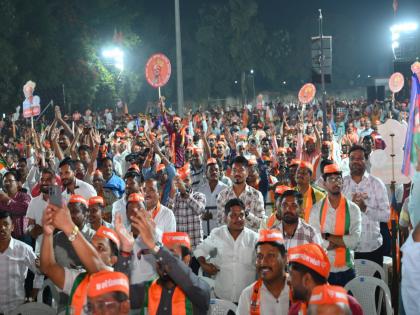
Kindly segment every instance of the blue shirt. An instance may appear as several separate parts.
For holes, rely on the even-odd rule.
[[[111,190],[116,194],[118,198],[121,198],[125,191],[125,182],[118,176],[114,174],[109,178],[109,180],[104,184],[103,188],[106,188]]]

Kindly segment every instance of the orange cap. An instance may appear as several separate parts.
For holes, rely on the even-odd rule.
[[[202,154],[203,152],[202,148],[198,147],[193,147],[193,154]]]
[[[286,153],[287,151],[287,149],[283,147],[278,147],[277,152],[278,153]]]
[[[330,270],[330,262],[326,253],[324,249],[320,245],[312,243],[289,248],[288,253],[288,263],[295,262],[301,264],[313,270],[325,278],[329,278],[328,277]]]
[[[209,158],[207,161],[207,165],[216,164],[217,164],[217,160],[214,158]]]
[[[174,245],[181,245],[191,249],[191,244],[190,239],[188,234],[184,232],[164,232],[162,236],[162,242],[166,247],[170,247]]]
[[[298,159],[292,159],[289,166],[299,165],[302,161]]]
[[[140,202],[144,202],[144,198],[143,194],[139,193],[132,193],[128,196],[127,203],[131,202],[135,202],[139,203]]]
[[[116,292],[121,292],[129,296],[129,281],[126,275],[122,274],[124,273],[109,271],[101,271],[91,275],[89,281],[87,296],[90,298],[93,298],[107,293]]]
[[[134,163],[132,163],[129,168],[130,169],[134,170],[135,172],[140,173],[140,169],[138,165]]]
[[[292,188],[288,186],[282,185],[278,185],[277,187],[276,185],[275,193],[281,195],[286,191],[288,190],[292,190]]]
[[[116,131],[116,136],[120,138],[126,137],[124,136],[126,135],[122,132],[118,131],[117,133]]]
[[[340,167],[336,164],[329,164],[324,167],[324,174],[341,173]]]
[[[322,145],[326,145],[330,147],[332,146],[332,142],[330,141],[324,140],[323,142],[322,140]]]
[[[91,206],[97,204],[101,204],[99,205],[104,206],[104,201],[103,197],[99,196],[94,196],[96,197],[91,197],[88,201],[88,206]]]
[[[258,163],[255,157],[253,156],[249,158],[248,161],[248,166],[250,166],[257,165]]]
[[[96,169],[93,175],[95,176],[99,176],[103,177],[103,173],[98,169]]]
[[[102,238],[106,238],[110,240],[116,244],[118,249],[120,248],[120,240],[116,232],[112,229],[104,226],[100,226],[98,230],[96,231],[95,235]]]
[[[160,164],[156,167],[156,173],[165,169],[166,168],[165,164],[162,163]]]
[[[87,203],[86,199],[85,199],[80,195],[76,195],[74,194],[70,196],[68,204],[69,203],[82,203],[87,207],[88,207],[88,203]]]
[[[329,284],[326,284],[315,287],[312,291],[311,297],[308,305],[332,305],[340,303],[347,305],[349,305],[348,297],[347,292],[343,287],[330,285]]]
[[[190,170],[189,168],[185,169],[183,168],[181,168],[177,170],[177,174],[180,178],[181,180],[185,180],[190,174]]]
[[[282,233],[278,230],[274,229],[263,229],[259,231],[259,237],[257,243],[272,242],[282,245],[284,244],[284,241]]]
[[[315,143],[316,139],[316,138],[312,136],[307,135],[304,137],[304,141],[305,143],[308,142]]]
[[[313,172],[313,167],[311,163],[305,161],[301,161],[299,164],[299,168],[305,168],[311,171],[312,174]]]
[[[263,161],[271,161],[271,157],[264,155],[262,158]]]

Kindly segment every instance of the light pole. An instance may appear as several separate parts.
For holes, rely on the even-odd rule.
[[[255,90],[254,75],[254,71],[252,68],[250,71],[250,76],[252,80],[253,96],[253,105],[255,105]]]
[[[319,9],[319,26],[320,48],[320,57],[319,64],[320,62],[321,81],[322,101],[323,123],[323,140],[327,140],[327,129],[326,100],[325,82],[324,71],[324,63],[323,42],[323,20],[322,11],[323,10]]]
[[[184,107],[183,83],[182,57],[181,38],[180,15],[180,11],[179,0],[175,0],[175,20],[176,42],[176,55],[177,77],[177,99],[178,115],[181,115]]]
[[[111,48],[107,48],[102,51],[102,56],[103,56],[105,60],[105,64],[107,64],[112,66],[119,71],[116,76],[116,80],[115,84],[117,97],[121,97],[120,93],[121,89],[121,85],[123,84],[122,79],[122,75],[124,68],[124,52],[118,47],[109,47]]]

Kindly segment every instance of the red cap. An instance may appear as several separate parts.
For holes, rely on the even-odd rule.
[[[128,196],[127,203],[132,202],[138,202],[136,203],[144,202],[144,198],[143,194],[139,193],[132,193]]]
[[[88,206],[91,206],[97,204],[101,204],[99,205],[104,206],[104,201],[103,197],[99,196],[94,196],[96,197],[91,197],[88,201]]]
[[[278,185],[277,187],[276,185],[275,193],[281,195],[286,191],[288,190],[292,190],[292,188],[288,186],[282,185]]]
[[[181,245],[191,249],[191,244],[190,239],[188,234],[184,232],[164,232],[162,236],[162,242],[166,247],[170,247],[174,245]]]
[[[156,172],[158,172],[164,170],[166,168],[165,164],[162,163],[160,164],[156,167]]]
[[[298,159],[292,159],[289,166],[300,165],[300,164],[302,161]]]
[[[185,180],[190,174],[191,173],[189,168],[185,169],[183,168],[181,168],[177,170],[177,174],[180,178],[181,180]]]
[[[126,275],[122,274],[124,273],[109,271],[101,271],[91,275],[89,281],[87,296],[91,298],[97,297],[108,293],[115,292],[121,292],[129,296],[129,281]]]
[[[118,249],[120,248],[120,240],[117,234],[114,230],[104,226],[100,226],[98,230],[96,231],[95,235],[102,238],[106,238],[110,240],[115,243]]]
[[[316,138],[312,136],[306,135],[304,138],[304,142],[307,143],[305,142],[315,143],[316,139]]]
[[[311,243],[289,248],[288,253],[288,263],[295,262],[301,264],[311,269],[316,272],[320,275],[327,279],[330,272],[330,262],[326,253],[324,249],[320,245],[313,243]]]
[[[330,174],[337,173],[341,173],[340,167],[336,164],[329,164],[324,167],[324,174]]]
[[[312,291],[311,297],[308,305],[332,305],[340,303],[347,305],[349,305],[348,297],[347,292],[343,287],[339,286],[335,286],[326,284],[315,287]]]
[[[217,160],[214,158],[209,158],[207,161],[207,165],[216,164],[217,164]]]
[[[299,164],[299,168],[305,168],[311,171],[312,174],[313,171],[313,167],[311,163],[305,161],[301,161]]]
[[[69,203],[82,203],[87,207],[88,207],[88,203],[87,203],[86,199],[85,199],[80,195],[76,195],[74,194],[70,196],[68,204]]]

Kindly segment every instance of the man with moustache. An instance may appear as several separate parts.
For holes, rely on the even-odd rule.
[[[285,271],[285,266],[287,265],[286,252],[282,235],[279,230],[260,230],[258,241],[256,244],[256,250],[257,254],[256,261],[256,267],[259,279],[255,282],[243,290],[239,300],[237,312],[238,315],[259,314],[270,315],[287,315],[289,307],[289,287],[286,282],[287,279]]]
[[[328,250],[328,256],[332,266],[330,275],[328,280],[330,284],[344,286],[355,277],[354,262],[354,250],[359,242],[361,231],[361,216],[359,208],[355,203],[347,199],[342,193],[343,181],[341,171],[337,164],[332,164],[325,167],[323,176],[328,195],[312,208],[310,219],[310,223],[322,236],[324,240],[322,246]]]
[[[112,225],[108,222],[103,219],[104,204],[104,199],[100,196],[96,196],[91,198],[88,200],[88,227],[96,231],[102,226],[104,226],[108,228],[112,228]]]
[[[59,163],[60,177],[63,185],[65,189],[62,194],[65,202],[69,201],[71,195],[80,195],[86,200],[97,195],[96,191],[93,186],[83,181],[76,178],[75,175],[75,168],[74,161],[69,158],[65,158]]]
[[[302,212],[302,197],[301,193],[286,186],[277,186],[276,189],[277,194],[276,203],[276,207],[277,211],[268,219],[266,224],[261,226],[262,228],[275,229],[279,230],[283,234],[284,240],[284,245],[287,251],[289,248],[308,243],[312,243],[321,244],[322,242],[320,234],[310,225],[303,220],[300,216]]]
[[[241,291],[255,280],[255,252],[254,248],[258,238],[258,234],[251,230],[245,227],[245,205],[240,199],[236,198],[228,201],[225,207],[225,225],[213,229],[208,237],[195,249],[194,254],[204,272],[215,277],[215,287],[214,289],[216,297],[236,303],[238,303]],[[211,252],[216,252],[210,263],[207,259]]]
[[[384,254],[383,247],[383,234],[381,234],[381,225],[384,225],[384,233],[388,233],[386,224],[389,220],[390,214],[390,208],[387,191],[384,183],[378,178],[368,173],[366,168],[367,156],[365,149],[361,146],[355,145],[349,150],[350,175],[344,177],[343,184],[343,193],[347,198],[352,200],[360,208],[362,220],[362,224],[360,241],[355,251],[355,259],[366,259],[375,262],[381,266],[383,265],[383,258]]]
[[[245,219],[247,227],[257,231],[262,222],[265,218],[264,200],[262,193],[245,183],[248,176],[248,160],[242,156],[237,156],[233,161],[232,166],[233,186],[225,189],[221,191],[217,199],[218,220],[221,225],[224,221],[224,211],[227,201],[235,198],[239,198],[244,203],[246,211],[246,215]]]

